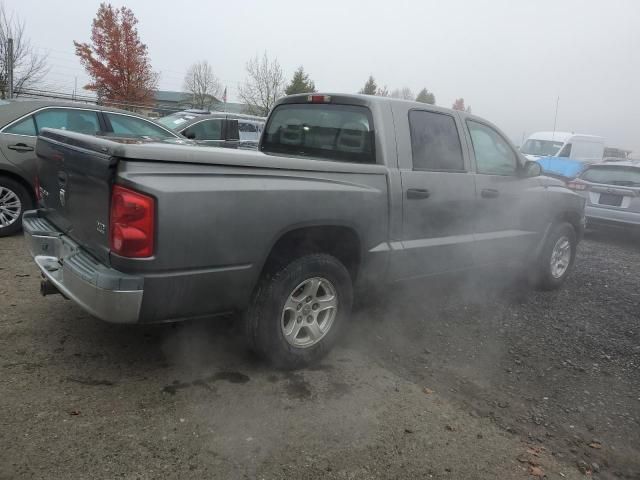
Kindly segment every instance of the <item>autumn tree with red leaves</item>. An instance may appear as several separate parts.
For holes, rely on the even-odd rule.
[[[157,86],[158,74],[152,70],[146,45],[140,41],[137,28],[138,21],[132,11],[127,7],[115,8],[110,4],[102,3],[92,23],[91,44],[74,42],[76,54],[93,81],[84,88],[95,91],[100,99],[107,103],[137,105],[149,104],[153,98],[153,93]]]

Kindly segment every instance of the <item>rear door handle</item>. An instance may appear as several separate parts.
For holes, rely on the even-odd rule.
[[[482,189],[481,192],[481,197],[486,198],[495,198],[499,196],[499,191],[494,189]]]
[[[27,152],[32,151],[35,149],[34,148],[23,143],[20,143],[16,144],[7,146],[8,149],[20,152]]]
[[[406,195],[408,199],[426,199],[430,197],[430,191],[427,189],[407,189]]]

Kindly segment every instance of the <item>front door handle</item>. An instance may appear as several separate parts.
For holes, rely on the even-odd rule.
[[[486,198],[495,198],[499,196],[499,191],[494,189],[482,189],[481,192],[481,197]]]
[[[408,189],[406,193],[407,198],[410,199],[426,199],[430,197],[430,191],[427,189]]]
[[[10,145],[6,148],[16,151],[21,152],[27,152],[32,151],[35,149],[34,148],[23,143],[20,143],[16,144]]]

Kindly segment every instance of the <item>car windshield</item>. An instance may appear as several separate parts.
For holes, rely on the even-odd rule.
[[[640,186],[640,167],[618,166],[609,165],[607,166],[595,166],[587,169],[581,176],[582,179],[593,183],[626,186]]]
[[[375,163],[371,115],[367,108],[361,106],[316,104],[284,104],[275,108],[271,115],[267,124],[262,146],[264,152],[287,154],[349,162],[364,163]]]
[[[185,124],[190,121],[198,117],[197,115],[182,113],[177,113],[162,117],[156,120],[157,122],[166,127],[175,130],[179,130],[184,128]]]
[[[563,142],[558,141],[544,140],[532,139],[528,139],[521,148],[521,151],[523,154],[540,156],[553,156],[557,154],[560,149],[563,145]]]

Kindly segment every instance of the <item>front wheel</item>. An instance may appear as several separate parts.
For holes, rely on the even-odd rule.
[[[535,287],[542,290],[551,290],[559,288],[563,283],[571,270],[575,259],[577,243],[575,231],[572,225],[568,223],[561,223],[554,226],[547,238],[538,258],[533,265],[533,269],[532,282]]]
[[[319,360],[332,348],[338,337],[338,332],[349,316],[352,305],[352,283],[349,273],[343,264],[335,258],[326,254],[310,254],[294,260],[274,273],[265,275],[255,293],[251,304],[245,315],[246,334],[251,348],[279,368],[291,369],[303,367]]]
[[[28,191],[21,184],[10,178],[0,176],[0,237],[8,236],[20,231],[22,224],[22,215],[24,211],[30,209],[33,203]]]

